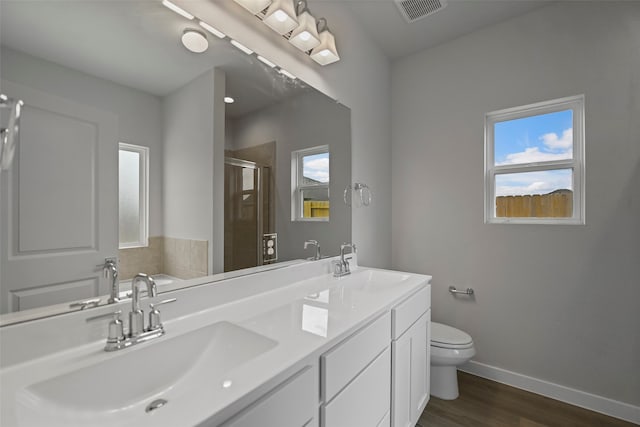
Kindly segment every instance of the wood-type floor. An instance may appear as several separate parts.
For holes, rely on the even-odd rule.
[[[458,376],[460,395],[458,399],[451,401],[442,400],[432,396],[418,423],[424,427],[504,427],[605,427],[627,427],[636,425],[525,391],[459,371]]]

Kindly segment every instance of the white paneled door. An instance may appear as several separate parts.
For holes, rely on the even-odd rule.
[[[7,81],[2,79],[2,92],[25,102],[22,112],[18,150],[10,170],[1,172],[0,181],[0,311],[4,313],[89,298],[108,293],[108,279],[103,278],[102,267],[106,257],[117,257],[118,241],[118,155],[117,120],[114,114],[76,103],[67,99]]]

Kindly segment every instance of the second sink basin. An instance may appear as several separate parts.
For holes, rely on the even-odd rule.
[[[361,270],[353,272],[352,274],[343,278],[343,283],[348,284],[355,289],[371,292],[385,291],[406,281],[411,278],[411,275],[406,273],[391,271],[386,271],[371,269],[366,270]]]
[[[119,412],[126,412],[130,408],[144,404],[183,383],[189,384],[193,381],[221,381],[228,372],[276,346],[278,342],[229,322],[220,322],[174,337],[165,336],[157,341],[118,351],[111,359],[29,386],[21,392],[19,399],[23,405],[52,414],[63,416],[66,420],[89,416],[94,420],[102,415],[110,417]]]

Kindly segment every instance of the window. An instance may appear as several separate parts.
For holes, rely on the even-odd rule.
[[[485,117],[485,222],[492,223],[584,224],[584,95],[576,96],[488,113]]]
[[[328,145],[292,152],[292,221],[329,221],[329,208],[330,158]]]
[[[119,143],[119,248],[143,247],[148,246],[148,167],[149,149],[146,147],[123,143]]]

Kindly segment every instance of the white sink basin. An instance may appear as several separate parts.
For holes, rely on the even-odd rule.
[[[106,425],[119,413],[118,419],[135,408],[136,417],[144,414],[144,409],[150,402],[171,392],[167,398],[188,394],[196,383],[201,384],[204,380],[211,387],[220,386],[230,371],[266,352],[277,345],[276,341],[228,322],[220,322],[175,337],[165,336],[157,340],[115,352],[113,357],[104,361],[30,386],[19,393],[18,399],[27,412],[37,417],[46,416],[49,422],[57,418],[71,424],[86,422],[91,419],[92,426],[103,420]]]
[[[406,281],[411,278],[411,275],[406,273],[390,271],[383,271],[371,269],[363,270],[354,271],[351,275],[345,276],[341,279],[353,289],[365,291],[369,292],[384,291],[391,287],[396,286]]]

